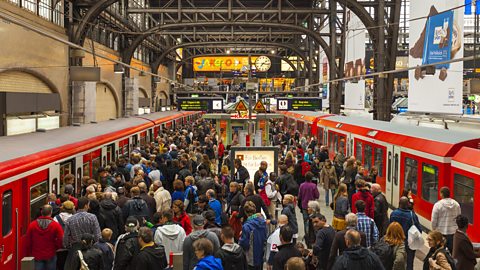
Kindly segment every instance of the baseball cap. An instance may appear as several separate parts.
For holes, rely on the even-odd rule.
[[[205,221],[205,218],[201,215],[196,215],[193,219],[193,224],[197,226],[203,226]]]
[[[74,208],[75,207],[73,202],[68,200],[64,202],[63,203],[62,205],[65,210],[73,210]]]
[[[64,193],[67,194],[73,194],[74,189],[73,185],[69,184],[68,184],[66,185],[65,185],[64,189]]]
[[[134,227],[138,226],[138,220],[137,218],[133,216],[129,216],[126,221],[125,226],[130,227]]]

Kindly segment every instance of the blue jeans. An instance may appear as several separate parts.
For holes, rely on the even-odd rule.
[[[413,270],[414,261],[415,257],[415,250],[411,250],[407,245],[405,245],[405,249],[407,257],[406,266],[406,270]]]
[[[57,258],[55,255],[54,257],[48,260],[35,260],[35,270],[56,270],[56,262]]]
[[[336,190],[334,189],[328,189],[326,190],[325,191],[325,198],[326,206],[329,206],[329,201],[330,203],[329,199],[330,195],[329,197],[329,192],[331,192],[332,202],[335,195]]]

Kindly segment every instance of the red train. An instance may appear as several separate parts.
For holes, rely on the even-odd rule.
[[[480,231],[473,228],[480,223],[480,209],[475,207],[474,201],[480,201],[480,192],[476,192],[480,187],[477,183],[480,179],[480,135],[423,127],[404,125],[353,117],[347,117],[310,112],[285,112],[284,126],[315,137],[323,144],[328,146],[331,157],[341,148],[347,156],[354,156],[363,163],[366,170],[374,166],[379,170],[377,181],[381,186],[392,207],[397,207],[399,198],[404,189],[409,188],[412,192],[415,202],[415,210],[418,214],[423,226],[430,228],[431,213],[434,203],[440,199],[439,192],[441,187],[446,186],[450,188],[453,196],[461,205],[462,214],[466,215],[470,222],[468,233],[474,242],[480,242]]]
[[[168,111],[133,117],[75,127],[66,127],[44,133],[30,134],[0,138],[0,198],[2,205],[0,210],[1,222],[0,253],[0,269],[5,270],[20,269],[20,261],[25,255],[25,248],[24,239],[28,225],[34,217],[38,215],[38,210],[46,201],[48,192],[58,193],[64,186],[63,177],[70,172],[76,176],[76,191],[80,190],[82,176],[92,176],[97,169],[120,156],[129,154],[135,145],[153,141],[162,129],[169,129],[189,123],[202,115],[196,112],[186,112]]]

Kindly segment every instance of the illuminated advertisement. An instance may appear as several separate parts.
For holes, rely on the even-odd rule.
[[[249,56],[210,56],[208,57],[197,57],[193,58],[193,70],[197,72],[210,72],[233,71],[240,71],[245,72],[249,70]],[[254,68],[258,56],[251,56],[250,59],[252,65]]]
[[[268,175],[272,171],[278,174],[278,169],[277,171],[278,163],[278,154],[279,148],[277,147],[231,147],[231,151],[233,158],[242,160],[242,165],[248,170],[250,177],[250,181],[254,182],[253,181],[254,175],[259,168],[262,161],[266,161],[268,166],[267,171]],[[235,170],[233,167],[231,169],[233,177]]]

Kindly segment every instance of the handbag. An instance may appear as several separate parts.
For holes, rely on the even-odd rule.
[[[332,226],[336,231],[340,231],[345,229],[346,227],[346,223],[345,219],[338,218],[334,216],[332,222]]]
[[[262,189],[259,194],[259,195],[262,199],[267,207],[270,206],[271,202],[266,193],[265,189]]]
[[[89,270],[89,266],[88,265],[85,261],[83,257],[83,255],[81,251],[82,250],[79,250],[77,251],[79,256],[80,262],[80,270]]]
[[[408,247],[412,250],[417,250],[423,247],[424,245],[424,240],[421,233],[415,225],[414,223],[413,214],[414,213],[410,212],[411,214],[412,222],[412,226],[409,228],[408,233]]]

